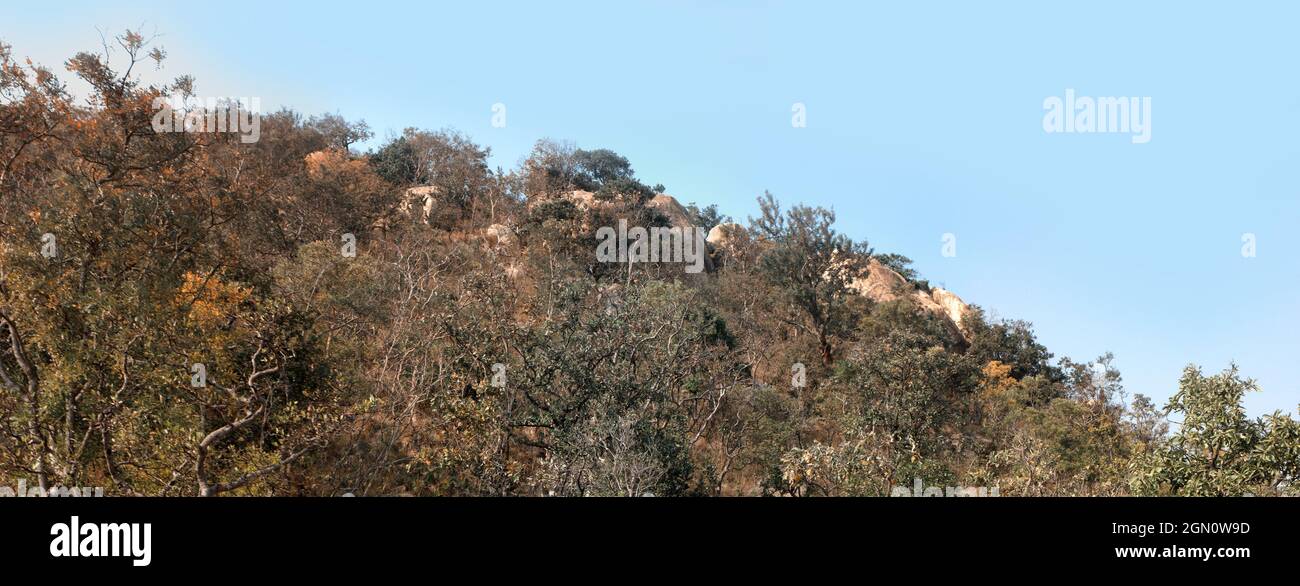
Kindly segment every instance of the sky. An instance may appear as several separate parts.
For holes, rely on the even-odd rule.
[[[1300,197],[1300,78],[1294,73],[1300,5],[1280,2],[1221,5],[1114,2],[1063,3],[875,2],[331,2],[289,3],[226,1],[216,4],[61,0],[5,11],[0,36],[18,54],[56,68],[77,51],[100,49],[102,35],[140,28],[169,54],[162,70],[146,72],[148,81],[193,74],[199,96],[259,97],[264,111],[286,106],[307,114],[332,112],[368,122],[376,134],[370,148],[410,127],[458,129],[492,150],[494,166],[514,168],[541,137],[572,141],[582,148],[609,148],[629,158],[640,178],[685,202],[714,203],[741,222],[757,212],[756,197],[768,190],[784,202],[824,206],[837,212],[839,229],[883,252],[906,254],[923,276],[998,317],[1027,320],[1052,352],[1084,363],[1112,351],[1128,392],[1147,394],[1163,405],[1189,362],[1215,374],[1234,362],[1263,389],[1245,400],[1249,413],[1295,412],[1300,399],[1297,353],[1300,330]],[[1077,96],[1150,98],[1150,141],[1138,144],[1126,133],[1045,132],[1045,101],[1069,90]],[[496,104],[505,105],[505,127],[492,125]],[[1243,254],[1243,234],[1254,235],[1254,257]],[[956,255],[944,255],[944,235],[952,235]],[[799,103],[807,125],[794,124]]]

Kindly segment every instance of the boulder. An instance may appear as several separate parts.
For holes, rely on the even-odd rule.
[[[691,226],[691,216],[688,210],[672,196],[667,194],[657,194],[646,202],[646,207],[656,210],[668,219],[670,226],[677,227],[684,227]],[[586,211],[592,209],[613,206],[614,202],[598,200],[593,192],[580,190],[575,190],[565,194],[564,197],[575,204],[580,210]]]
[[[869,262],[867,276],[854,279],[849,283],[849,288],[878,303],[890,302],[905,297],[921,309],[943,318],[949,330],[963,340],[970,341],[961,326],[962,320],[971,309],[956,295],[942,288],[933,288],[928,294],[909,282],[905,278],[873,257]]]
[[[420,222],[427,223],[440,193],[440,189],[436,186],[418,186],[406,189],[402,210],[407,215],[418,219]]]
[[[848,287],[878,303],[891,301],[912,292],[913,287],[906,279],[874,258],[870,258],[867,276],[856,278],[850,281]]]
[[[656,195],[647,202],[646,206],[656,210],[667,218],[671,227],[687,227],[692,226],[692,219],[690,214],[686,208],[671,195],[661,193]]]
[[[584,211],[601,206],[608,205],[608,203],[597,200],[593,192],[579,190],[575,190],[565,194],[565,198],[573,202],[579,209]]]
[[[349,154],[341,149],[329,148],[310,153],[303,158],[308,177],[313,180],[321,180],[326,177],[341,173],[359,173],[365,168],[366,164],[363,160],[351,158]]]
[[[489,243],[499,246],[508,246],[514,243],[514,232],[510,227],[500,224],[492,224],[485,229],[484,233]]]
[[[717,249],[725,249],[732,248],[748,236],[747,231],[744,227],[739,224],[730,222],[724,222],[713,227],[709,232],[705,240]]]
[[[931,297],[943,310],[946,316],[955,324],[960,328],[964,317],[969,313],[970,309],[968,305],[959,297],[951,292],[939,287],[934,287],[931,291]]]

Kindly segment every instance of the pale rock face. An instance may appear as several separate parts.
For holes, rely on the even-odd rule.
[[[325,170],[342,164],[346,160],[341,153],[333,149],[324,149],[307,154],[304,160],[308,176],[316,181],[321,178]]]
[[[969,307],[956,295],[941,288],[932,288],[930,295],[917,288],[900,275],[874,258],[869,261],[869,273],[867,277],[855,279],[849,284],[849,288],[878,303],[883,303],[906,297],[923,310],[944,317],[951,331],[964,339],[968,339],[961,327],[961,321],[969,311]]]
[[[351,159],[347,152],[333,148],[328,148],[310,153],[303,158],[308,177],[314,180],[320,180],[328,175],[343,173],[361,173],[366,166],[365,161],[358,159]]]
[[[854,290],[878,303],[892,301],[909,292],[911,286],[903,277],[874,258],[869,260],[869,271],[867,277],[854,279],[849,284],[849,288]]]
[[[661,193],[656,195],[648,201],[646,205],[657,210],[668,219],[670,226],[675,227],[687,227],[691,226],[691,220],[690,215],[686,208],[676,200],[673,196]]]
[[[658,211],[669,220],[670,226],[677,227],[686,227],[691,225],[690,215],[686,208],[676,200],[673,196],[665,194],[658,194],[646,202],[646,206]],[[571,201],[580,209],[585,211],[591,209],[611,205],[611,203],[598,200],[593,192],[578,190],[566,193],[565,197]]]
[[[597,201],[593,192],[579,190],[575,190],[566,194],[567,199],[571,201],[580,209],[584,211],[600,205],[604,202]]]
[[[728,248],[737,244],[737,240],[746,236],[746,229],[737,223],[725,222],[714,226],[709,232],[706,238],[707,242],[717,248]]]
[[[500,224],[492,224],[485,229],[485,235],[489,242],[501,246],[510,246],[514,241],[514,234],[510,227]]]
[[[931,296],[936,303],[942,307],[947,317],[959,327],[961,327],[963,319],[969,311],[969,306],[956,295],[951,292],[939,287],[934,287],[931,292]]]
[[[402,209],[409,215],[415,215],[418,209],[419,219],[422,222],[427,223],[431,214],[437,198],[439,194],[439,188],[435,186],[420,186],[407,189],[405,194],[406,198],[405,205]]]

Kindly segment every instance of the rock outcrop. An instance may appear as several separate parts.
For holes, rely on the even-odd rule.
[[[749,237],[747,231],[743,226],[736,223],[730,222],[723,222],[711,228],[705,240],[716,249],[725,250],[733,248]]]
[[[315,181],[324,180],[329,177],[344,174],[358,175],[365,172],[367,164],[364,160],[351,158],[347,152],[337,148],[327,148],[307,154],[303,159],[308,177]]]
[[[515,239],[513,230],[509,227],[502,224],[493,224],[484,229],[484,234],[488,242],[496,246],[509,246],[514,243]]]
[[[346,157],[339,151],[335,149],[324,149],[310,153],[304,157],[304,163],[306,167],[308,177],[314,180],[320,180],[328,170],[339,167],[346,163]]]
[[[849,288],[878,303],[883,303],[906,298],[923,310],[941,317],[949,327],[949,330],[963,340],[968,340],[967,335],[961,326],[962,320],[970,310],[968,305],[956,295],[944,289],[935,287],[928,293],[909,282],[902,276],[873,257],[869,262],[868,275],[864,278],[858,278],[850,281]]]
[[[423,185],[407,189],[400,208],[402,213],[425,224],[429,223],[429,216],[433,214],[433,208],[438,202],[438,196],[442,191],[435,185]]]
[[[656,195],[646,202],[646,207],[656,210],[666,218],[672,227],[686,227],[692,225],[690,213],[678,200],[670,195],[661,193]],[[593,192],[579,190],[575,190],[564,194],[565,198],[572,202],[581,210],[585,211],[614,206],[614,202],[598,200]]]
[[[647,207],[653,208],[666,217],[671,227],[687,227],[692,226],[693,222],[689,212],[680,202],[670,195],[661,193],[657,194],[646,203]]]
[[[592,191],[575,190],[570,192],[565,193],[564,197],[572,202],[581,210],[586,211],[595,208],[609,205],[608,202],[603,202],[597,199]]]
[[[875,258],[869,260],[867,275],[849,279],[848,288],[853,291],[877,303],[885,303],[905,298],[922,310],[942,318],[948,326],[951,333],[963,340],[968,340],[961,323],[971,309],[958,295],[936,286],[927,293]],[[753,240],[745,227],[733,222],[719,223],[711,229],[706,240],[716,253],[733,254],[739,249],[756,246],[761,249],[765,243],[760,240]],[[841,266],[836,270],[848,270]]]
[[[959,297],[951,292],[939,287],[934,287],[931,291],[931,297],[938,305],[942,307],[947,317],[960,328],[962,327],[962,321],[970,310],[969,306]]]

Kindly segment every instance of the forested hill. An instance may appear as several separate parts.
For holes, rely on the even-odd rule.
[[[372,135],[364,122],[285,111],[259,115],[256,132],[159,130],[158,98],[192,94],[188,77],[162,87],[144,85],[134,72],[163,59],[136,35],[125,35],[128,64],[81,52],[57,72],[30,64],[0,44],[0,478],[43,486],[102,486],[111,495],[886,495],[917,486],[976,487],[1002,495],[1291,494],[1300,465],[1300,426],[1286,416],[1248,419],[1238,406],[1253,384],[1232,369],[1210,376],[1190,366],[1168,406],[1125,392],[1108,356],[1080,361],[1052,356],[1025,322],[989,319],[978,307],[926,282],[903,256],[836,231],[834,212],[762,194],[758,218],[731,219],[712,205],[679,202],[635,174],[629,161],[613,152],[542,139],[518,169],[492,170],[486,150],[461,133],[413,129],[367,153],[355,148]],[[92,87],[89,101],[72,97],[59,79],[72,75]],[[1166,409],[1182,427],[1169,434]]]

